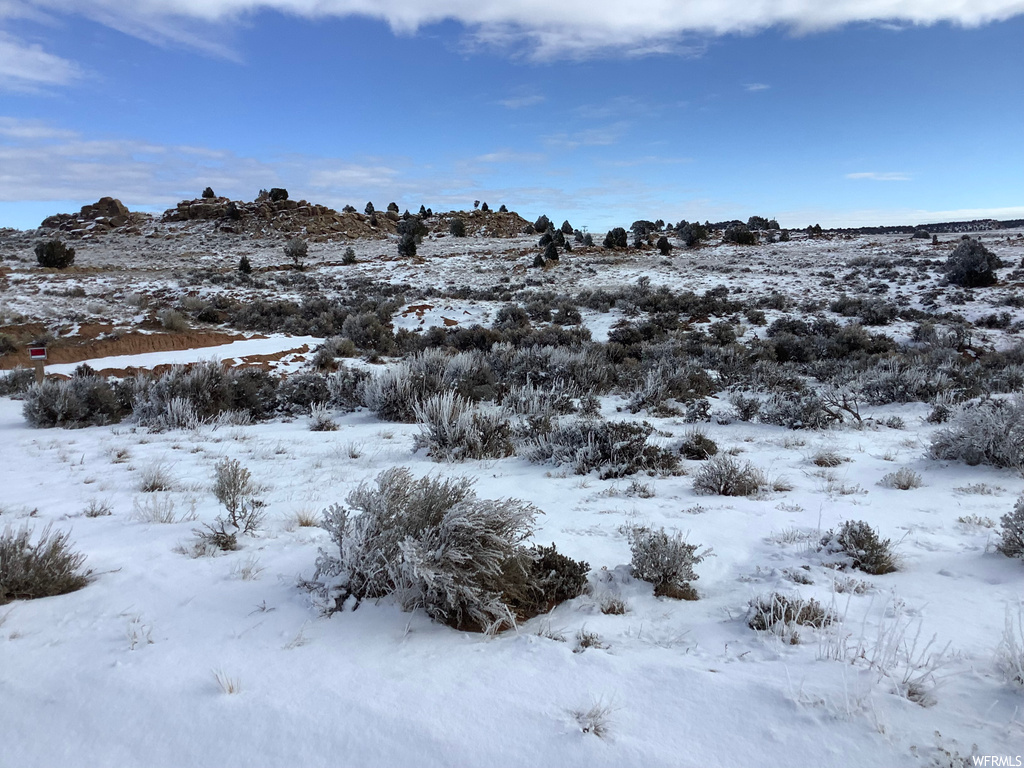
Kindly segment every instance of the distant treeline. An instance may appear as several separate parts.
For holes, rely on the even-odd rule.
[[[876,226],[852,228],[827,228],[831,231],[855,234],[897,234],[901,233],[912,234],[919,230],[927,230],[930,234],[945,233],[970,232],[1024,227],[1024,219],[998,221],[991,219],[923,224],[915,226],[906,225],[892,226]]]

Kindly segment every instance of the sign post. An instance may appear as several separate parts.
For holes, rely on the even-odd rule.
[[[37,384],[41,384],[44,379],[44,372],[45,362],[47,358],[47,352],[45,346],[31,346],[29,349],[29,358],[34,362],[35,368],[35,380]]]

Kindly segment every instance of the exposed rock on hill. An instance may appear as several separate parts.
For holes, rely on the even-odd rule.
[[[58,230],[65,233],[72,238],[81,238],[104,233],[117,229],[129,234],[140,234],[137,225],[148,216],[144,214],[133,214],[120,200],[110,197],[103,197],[94,204],[83,206],[78,214],[56,214],[45,219],[41,224],[41,228]]]
[[[162,222],[213,221],[219,231],[230,233],[244,233],[257,236],[278,233],[300,235],[315,241],[345,238],[385,238],[396,231],[395,220],[382,213],[372,216],[356,213],[340,213],[328,207],[307,202],[285,199],[273,201],[268,197],[252,202],[233,201],[223,197],[181,201],[175,208],[167,210],[162,217]]]

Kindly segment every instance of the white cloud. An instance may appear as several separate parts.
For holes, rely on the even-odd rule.
[[[83,76],[80,68],[74,63],[44,50],[40,45],[26,42],[0,29],[0,90],[28,92],[38,91],[49,87],[67,85]]]
[[[942,21],[971,27],[1024,14],[1024,0],[798,0],[752,3],[743,0],[636,0],[626,9],[614,0],[442,0],[200,0],[90,0],[35,0],[34,5],[54,11],[82,15],[150,41],[184,44],[222,55],[229,51],[209,24],[217,24],[222,33],[228,24],[264,11],[274,11],[311,19],[356,16],[374,18],[388,23],[397,34],[411,34],[423,26],[449,19],[463,24],[477,43],[527,51],[535,58],[577,58],[612,49],[630,55],[693,52],[685,38],[690,35],[747,33],[779,25],[803,33],[855,22],[895,24],[934,24]]]
[[[886,181],[911,181],[911,175],[901,172],[886,172],[882,173],[876,172],[858,172],[846,174],[846,179],[859,180]]]
[[[771,86],[767,84],[761,83],[748,83],[744,85],[744,89],[749,92],[757,92],[767,90],[771,88]]]
[[[500,100],[496,103],[509,109],[519,109],[543,103],[546,99],[543,95],[536,93],[528,93],[524,92]]]

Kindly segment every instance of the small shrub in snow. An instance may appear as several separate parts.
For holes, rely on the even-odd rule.
[[[92,499],[83,511],[83,516],[90,518],[94,518],[112,515],[112,510],[111,505],[107,502],[96,499]]]
[[[1018,606],[1015,618],[1012,611],[1007,608],[1004,630],[996,654],[997,667],[1002,671],[1007,682],[1017,686],[1024,686],[1024,609]]]
[[[840,555],[842,559],[838,564],[851,567],[873,575],[881,575],[898,570],[896,557],[889,539],[880,539],[876,531],[864,521],[845,521],[837,532],[830,529],[820,541],[820,548],[829,553]]]
[[[962,461],[970,465],[989,464],[1000,467],[1017,468],[1024,466],[1024,397],[1018,395],[1011,400],[999,399],[988,399],[966,404],[956,409],[945,427],[936,432],[932,439],[930,453],[933,458]]]
[[[908,468],[901,468],[895,472],[884,475],[879,482],[879,485],[886,488],[904,490],[916,489],[923,485],[923,481],[920,474]]]
[[[608,736],[611,720],[612,708],[602,703],[597,703],[586,709],[571,710],[571,714],[579,726],[582,733],[591,734],[602,739]]]
[[[549,431],[537,433],[531,428],[531,434],[522,440],[517,449],[522,456],[535,463],[571,464],[577,474],[585,474],[596,469],[602,479],[622,477],[644,471],[651,473],[669,473],[677,471],[679,463],[678,454],[663,448],[647,444],[647,439],[655,430],[649,423],[607,422],[588,420],[555,423]]]
[[[791,597],[776,592],[768,595],[762,595],[750,601],[748,609],[747,623],[750,628],[759,631],[771,632],[792,645],[800,642],[795,626],[808,626],[819,629],[833,622],[835,617],[816,600]]]
[[[591,567],[584,561],[577,561],[557,551],[553,543],[549,548],[539,544],[529,549],[531,560],[529,567],[529,588],[517,596],[508,595],[510,604],[519,615],[535,615],[549,610],[560,603],[576,598],[585,592],[588,587],[587,575]]]
[[[711,550],[697,551],[699,545],[689,544],[680,533],[670,534],[663,528],[655,530],[640,527],[630,532],[631,567],[634,577],[654,584],[655,595],[690,600],[699,599],[690,582],[699,579],[693,568],[711,554]]]
[[[264,504],[256,498],[259,488],[252,480],[251,473],[236,460],[224,458],[215,465],[215,481],[213,487],[213,493],[226,510],[227,518],[224,522],[233,529],[244,534],[251,534],[258,530],[265,516],[262,510]]]
[[[422,608],[434,619],[454,627],[495,632],[533,614],[527,609],[547,594],[555,598],[565,594],[556,588],[563,580],[545,583],[534,567],[546,554],[523,546],[538,512],[532,505],[512,499],[494,501],[478,499],[469,480],[414,479],[407,468],[392,468],[379,474],[374,486],[362,485],[347,497],[347,507],[335,504],[325,512],[324,526],[334,543],[337,554],[321,551],[314,577],[316,587],[337,611],[351,598],[357,607],[361,600],[394,594],[406,609]]]
[[[482,410],[475,407],[472,402],[451,391],[434,395],[413,406],[421,431],[416,440],[416,447],[426,447],[429,454],[437,460],[458,461],[469,459],[503,458],[512,455],[513,447],[510,437],[511,429],[507,419],[499,410]]]
[[[714,456],[703,464],[695,474],[693,483],[694,491],[700,495],[752,496],[769,487],[769,481],[764,472],[749,462],[740,462],[731,456]]]
[[[89,581],[90,572],[80,569],[86,557],[70,550],[67,532],[51,533],[50,525],[44,528],[37,541],[32,543],[32,530],[26,525],[15,533],[8,525],[0,536],[0,605],[16,600],[33,599],[70,593],[84,587]]]
[[[331,409],[325,405],[319,404],[315,404],[311,406],[310,413],[309,430],[314,432],[335,431],[338,429],[338,425],[333,418],[333,413]]]
[[[945,265],[945,274],[951,284],[967,287],[982,287],[994,284],[997,279],[995,271],[1003,266],[1001,259],[990,251],[979,241],[965,236],[950,255]]]
[[[684,458],[692,460],[704,460],[716,455],[718,452],[718,445],[703,432],[697,429],[692,429],[686,433],[682,444],[680,448],[680,452]]]
[[[1020,497],[1016,503],[1012,512],[1003,515],[1000,521],[1002,526],[1000,542],[997,546],[1000,552],[1009,557],[1024,559],[1024,497]]]
[[[462,219],[457,217],[451,219],[449,226],[449,231],[452,236],[461,238],[466,236],[466,228],[465,221]]]
[[[175,483],[171,474],[169,466],[164,461],[156,461],[142,470],[139,475],[139,490],[148,493],[173,490]]]
[[[576,638],[576,646],[573,650],[574,653],[581,653],[588,649],[594,649],[599,650],[607,648],[600,635],[595,632],[588,631],[582,627],[578,632]]]
[[[812,463],[819,467],[832,468],[839,466],[848,459],[832,449],[819,449],[811,458]]]

